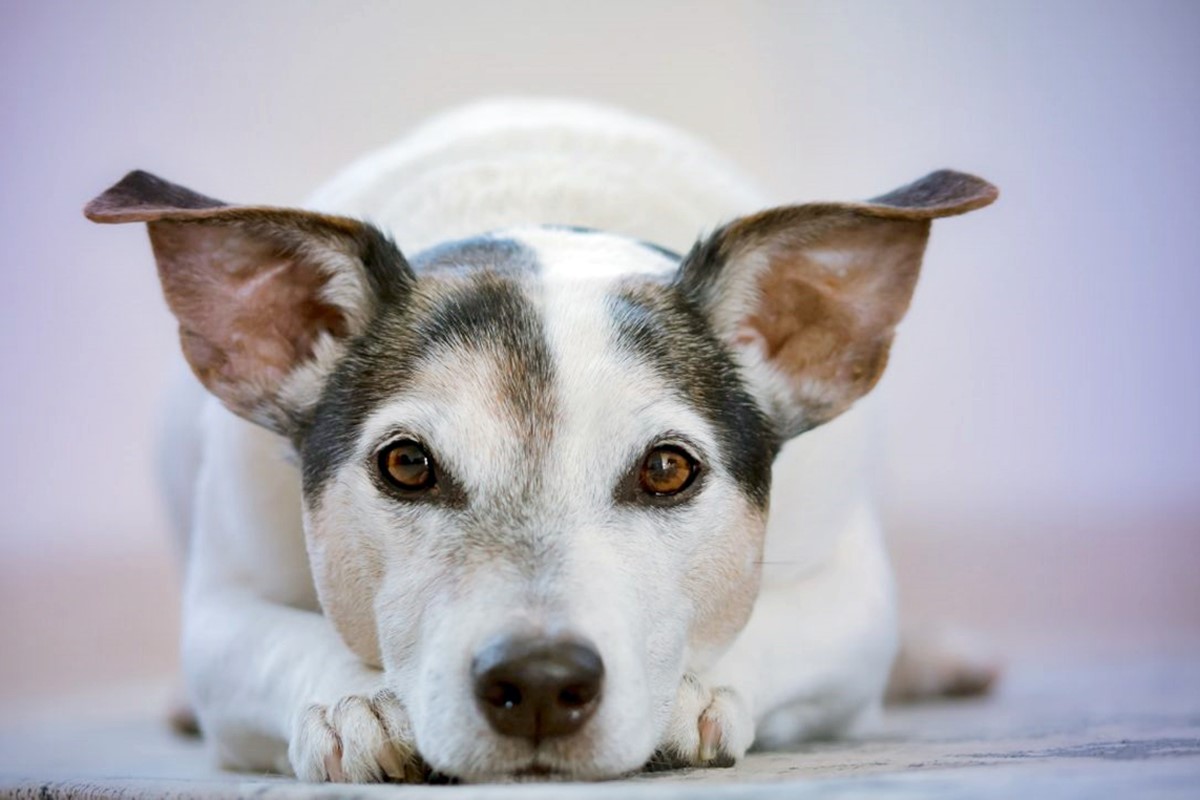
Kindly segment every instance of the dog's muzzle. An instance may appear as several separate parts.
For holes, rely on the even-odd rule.
[[[599,704],[604,674],[603,660],[593,646],[576,639],[555,639],[538,636],[507,636],[490,643],[479,652],[472,665],[476,699],[491,727],[502,735],[525,739],[537,746],[543,739],[570,735],[581,729],[594,713]]]

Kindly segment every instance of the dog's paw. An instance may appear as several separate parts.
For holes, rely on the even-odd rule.
[[[648,767],[652,770],[688,767],[730,767],[746,753],[754,738],[754,721],[744,701],[733,689],[726,687],[709,688],[689,672],[681,681],[671,719],[665,736]]]
[[[889,679],[886,695],[888,703],[915,702],[944,697],[966,697],[985,694],[996,684],[1002,671],[1000,660],[989,647],[965,632],[941,628],[906,630],[902,637],[900,648]]]
[[[425,780],[427,771],[416,751],[407,712],[393,693],[384,689],[371,697],[348,696],[331,706],[315,704],[308,707],[300,716],[289,745],[287,756],[298,779],[314,782],[417,782]]]

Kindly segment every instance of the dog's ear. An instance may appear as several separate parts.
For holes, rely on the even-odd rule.
[[[682,263],[677,279],[680,288],[703,309],[718,335],[733,349],[782,437],[789,437],[834,418],[874,386],[884,370],[895,328],[906,311],[915,286],[932,219],[964,213],[990,204],[998,196],[995,187],[978,177],[941,170],[911,184],[864,203],[823,203],[777,208],[735,220],[696,245]]]
[[[139,171],[133,172],[86,205],[85,216],[100,223],[146,222],[167,303],[179,322],[183,352],[199,380],[233,412],[284,435],[292,435],[316,402],[323,382],[350,337],[360,334],[380,302],[408,290],[413,274],[399,252],[377,229],[356,220],[291,209],[229,205]]]

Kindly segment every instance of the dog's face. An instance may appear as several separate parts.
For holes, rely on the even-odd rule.
[[[421,752],[435,767],[476,777],[525,769],[536,752],[538,766],[588,777],[635,769],[645,761],[666,721],[684,665],[706,660],[742,627],[755,597],[769,474],[777,438],[738,376],[733,360],[671,280],[679,260],[632,241],[597,233],[532,228],[446,245],[411,259],[416,281],[400,302],[383,309],[332,371],[301,443],[310,548],[324,607],[358,654],[385,667],[410,712]],[[497,733],[480,707],[473,666],[490,645],[527,636],[586,643],[603,663],[602,691],[591,719],[576,735],[546,738],[536,750],[531,739]]]
[[[680,258],[653,246],[599,232],[536,226],[445,244],[407,260],[381,233],[363,223],[297,211],[228,206],[137,172],[93,202],[88,214],[99,221],[148,221],[168,301],[180,321],[184,351],[201,381],[232,410],[289,438],[301,460],[308,546],[322,606],[349,646],[365,661],[381,666],[411,716],[418,749],[435,769],[471,780],[541,771],[581,778],[611,776],[641,767],[662,737],[682,675],[710,664],[746,622],[757,592],[772,460],[782,440],[834,417],[870,388],[882,373],[893,330],[910,298],[931,218],[990,203],[995,191],[978,179],[943,172],[869,204],[790,207],[736,220]]]

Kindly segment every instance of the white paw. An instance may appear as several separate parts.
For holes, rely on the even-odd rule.
[[[654,769],[688,767],[730,767],[743,756],[754,740],[754,723],[746,704],[733,689],[726,687],[709,688],[691,673],[683,676],[668,729],[649,768]]]
[[[356,695],[345,697],[332,706],[315,704],[308,707],[299,717],[289,745],[288,757],[297,778],[312,782],[415,782],[425,780],[425,768],[413,745],[413,737],[407,713],[393,693],[383,690],[370,697]]]

